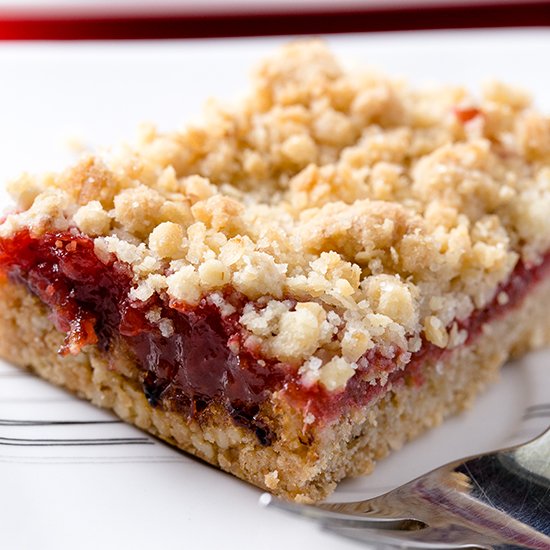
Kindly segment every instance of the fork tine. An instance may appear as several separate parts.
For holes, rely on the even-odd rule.
[[[357,521],[355,525],[347,521],[331,521],[321,523],[322,530],[375,546],[377,550],[381,548],[404,548],[414,550],[492,550],[498,543],[479,534],[460,527],[455,530],[427,528],[416,531],[404,531],[369,529],[365,529],[361,521]],[[528,548],[521,546],[514,546],[515,549]],[[506,548],[499,545],[498,548]]]
[[[326,514],[331,516],[336,515],[354,517],[388,518],[421,522],[411,514],[407,512],[403,513],[404,506],[398,510],[394,507],[388,507],[386,502],[387,496],[393,494],[393,491],[380,496],[366,499],[366,500],[346,502],[324,502],[316,503],[315,507],[323,510]],[[405,503],[408,495],[402,495],[401,502]]]
[[[267,493],[263,493],[260,498],[260,504],[264,506],[272,506],[281,510],[322,522],[329,521],[338,521],[345,522],[349,525],[355,525],[360,523],[363,528],[370,528],[398,530],[404,530],[408,531],[425,527],[425,523],[419,521],[413,518],[405,517],[394,517],[378,516],[368,517],[363,515],[360,520],[356,515],[338,512],[337,510],[326,509],[318,505],[313,506],[293,503],[274,497]]]
[[[318,521],[321,527],[326,531],[344,536],[365,543],[375,544],[377,548],[403,548],[433,550],[491,550],[498,541],[462,526],[445,527],[444,529],[428,527],[422,523],[423,528],[410,524],[410,520],[405,520],[398,518],[368,518],[334,512],[311,506],[293,503],[275,497],[265,492],[260,498],[260,503],[265,506],[272,506],[278,509]],[[529,547],[518,545],[513,545],[517,549]]]

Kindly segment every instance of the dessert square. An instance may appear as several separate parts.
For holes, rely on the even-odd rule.
[[[367,474],[380,458],[449,415],[467,407],[508,358],[549,341],[550,256],[550,119],[533,110],[528,94],[500,83],[489,83],[478,100],[459,87],[418,88],[368,70],[345,69],[321,42],[287,45],[256,69],[251,92],[242,103],[229,108],[211,104],[203,124],[165,135],[145,127],[135,145],[88,157],[61,174],[22,178],[9,185],[17,205],[0,226],[1,355],[212,464],[286,498],[310,501],[324,498],[344,476]]]

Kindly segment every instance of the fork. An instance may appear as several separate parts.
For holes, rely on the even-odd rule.
[[[321,503],[314,505],[305,505],[284,501],[265,493],[260,498],[260,503],[317,520],[325,530],[382,548],[441,549],[517,549],[522,548],[550,550],[550,428],[537,438],[524,444],[451,462],[383,495],[367,500],[343,503]]]

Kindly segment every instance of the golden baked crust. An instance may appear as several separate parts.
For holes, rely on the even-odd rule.
[[[132,266],[135,280],[134,299],[146,301],[154,292],[164,292],[177,301],[190,304],[229,285],[266,308],[246,311],[240,321],[266,356],[299,364],[323,350],[322,363],[336,361],[342,368],[329,368],[321,378],[339,389],[353,373],[357,361],[369,348],[393,346],[415,352],[422,337],[442,348],[465,340],[451,324],[490,302],[499,283],[507,279],[520,257],[528,263],[537,262],[550,243],[550,119],[534,112],[527,94],[497,82],[487,85],[478,101],[460,87],[418,88],[368,71],[345,70],[321,42],[306,42],[287,45],[255,70],[252,90],[243,102],[229,109],[209,104],[204,124],[164,135],[149,127],[141,133],[138,143],[101,156],[89,156],[71,170],[39,179],[25,176],[10,186],[22,213],[9,216],[0,228],[1,237],[28,226],[35,232],[75,226],[95,240],[97,254],[113,253]],[[289,312],[288,295],[301,303]]]

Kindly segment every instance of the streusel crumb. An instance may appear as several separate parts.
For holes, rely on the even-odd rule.
[[[340,389],[353,374],[359,360],[374,346],[390,354],[395,347],[414,353],[423,338],[440,347],[455,347],[467,337],[454,322],[491,301],[500,283],[506,280],[519,259],[535,264],[550,247],[550,118],[535,112],[526,93],[496,82],[488,84],[479,100],[459,87],[419,88],[367,71],[346,71],[321,42],[288,44],[255,71],[252,90],[243,102],[229,110],[211,104],[204,125],[162,135],[150,126],[142,130],[137,145],[101,156],[89,156],[67,172],[34,179],[26,175],[10,186],[22,212],[8,216],[0,228],[3,237],[29,225],[35,233],[73,227],[94,238],[98,256],[113,254],[133,268],[135,283],[131,298],[145,301],[155,293],[167,293],[170,299],[193,305],[206,295],[225,315],[232,307],[223,300],[223,289],[231,287],[257,303],[243,310],[240,322],[265,356],[299,365],[305,383],[319,381],[329,390]],[[166,335],[173,329],[165,322],[161,328]]]

